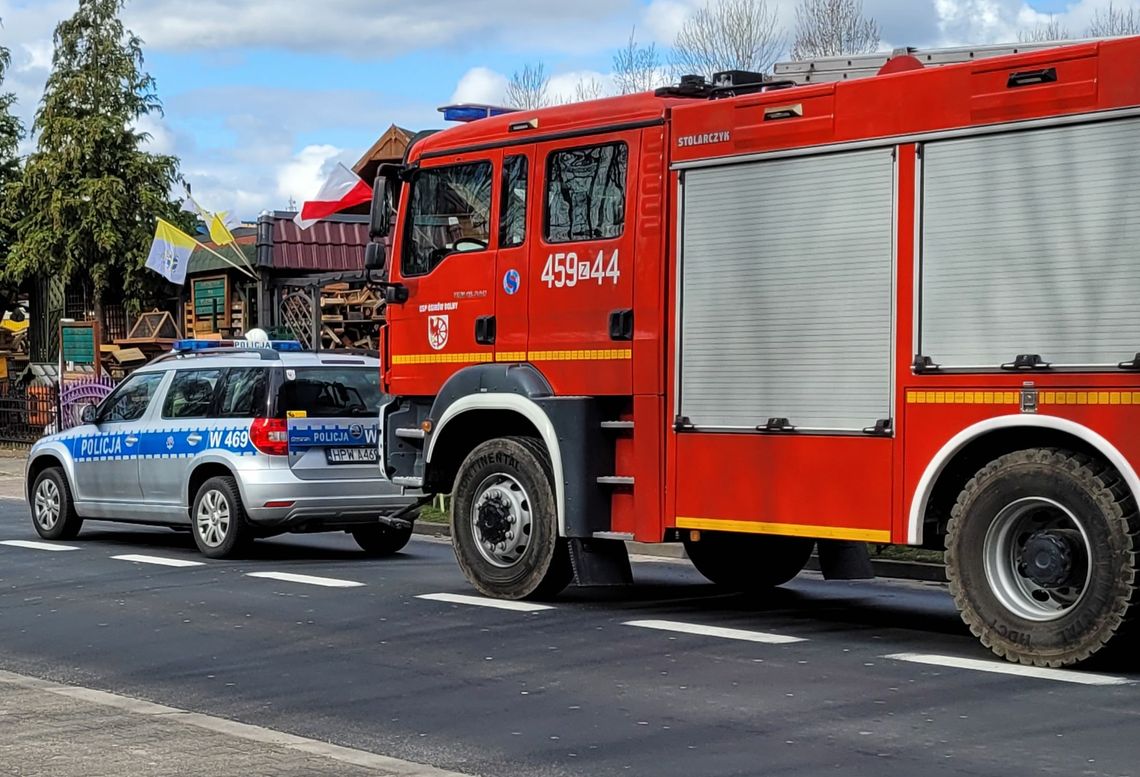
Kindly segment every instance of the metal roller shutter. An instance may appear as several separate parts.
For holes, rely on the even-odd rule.
[[[884,149],[687,170],[684,180],[680,344],[680,413],[700,428],[750,429],[764,425],[769,418],[786,418],[799,429],[860,430],[891,416],[893,154]]]
[[[1037,354],[1051,363],[1081,365],[1112,364],[1132,357],[1140,348],[1140,260],[1140,121],[1126,120],[929,143],[924,149],[924,184],[921,317],[921,352],[943,367],[996,367],[1020,354]]]

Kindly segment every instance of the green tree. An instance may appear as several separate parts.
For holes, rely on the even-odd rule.
[[[12,280],[50,276],[87,284],[94,296],[97,318],[110,289],[135,311],[155,297],[164,282],[144,265],[157,216],[172,218],[178,211],[168,195],[178,172],[177,158],[144,151],[148,136],[136,128],[139,119],[162,111],[153,80],[143,69],[142,40],[124,27],[119,17],[124,0],[79,0],[78,12],[55,27],[52,69],[34,123],[38,146],[25,162],[23,179],[14,185],[9,200],[16,209],[15,238],[3,273]]]
[[[18,144],[23,135],[22,124],[11,112],[15,99],[13,93],[0,91],[0,268],[5,266],[12,237],[11,222],[13,212],[2,206],[7,202],[10,189],[19,178],[20,172],[18,153]],[[0,316],[9,305],[14,289],[11,285],[0,282]],[[6,48],[0,45],[0,88],[2,88],[7,69],[10,64],[10,51]]]

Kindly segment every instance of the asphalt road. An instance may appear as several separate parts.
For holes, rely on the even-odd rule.
[[[1140,773],[1140,656],[1132,666],[1099,667],[1099,673],[994,674],[1008,668],[975,643],[938,585],[893,582],[829,583],[807,575],[760,601],[722,594],[683,563],[635,563],[636,586],[618,590],[571,590],[548,608],[527,612],[420,597],[473,593],[458,571],[447,543],[417,539],[397,558],[367,561],[345,535],[315,535],[267,540],[244,561],[204,562],[185,533],[92,523],[62,552],[5,543],[37,540],[21,502],[0,499],[0,669],[87,686],[471,774],[537,777],[544,775],[649,775],[656,777],[843,774],[904,777],[946,775],[1128,775]]]

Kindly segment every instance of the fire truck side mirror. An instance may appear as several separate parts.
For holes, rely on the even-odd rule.
[[[366,247],[364,265],[365,269],[368,273],[377,272],[383,273],[386,269],[387,249],[383,243],[371,242]]]
[[[370,215],[370,236],[374,241],[388,236],[391,228],[392,217],[395,207],[395,194],[398,181],[383,165],[381,171],[377,176],[374,182]]]

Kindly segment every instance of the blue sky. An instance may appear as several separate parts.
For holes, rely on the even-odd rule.
[[[542,61],[551,75],[553,92],[568,94],[583,77],[607,84],[613,55],[636,27],[638,41],[655,43],[664,56],[680,23],[702,0],[350,0],[126,0],[125,22],[145,40],[146,66],[157,81],[166,114],[144,122],[156,150],[176,154],[205,208],[236,211],[243,219],[312,195],[335,162],[353,163],[392,122],[415,130],[442,125],[436,108],[453,100],[499,101],[508,75],[526,63]],[[1054,13],[1076,35],[1108,0],[863,0],[864,10],[880,22],[884,47],[955,45],[1016,39],[1018,31],[1037,25]],[[76,9],[78,0],[0,0],[0,42],[12,50],[13,66],[3,90],[17,93],[19,114],[30,124],[49,68],[53,26]],[[768,0],[788,28],[793,23],[796,0]],[[1140,3],[1116,0],[1117,8]]]

